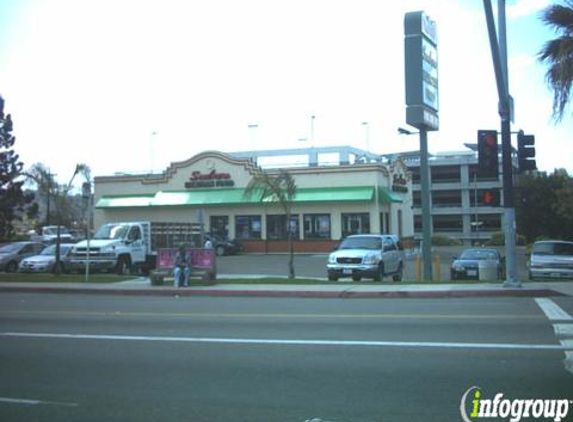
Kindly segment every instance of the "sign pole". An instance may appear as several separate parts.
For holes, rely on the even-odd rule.
[[[422,220],[423,239],[422,246],[423,268],[424,281],[433,281],[433,276],[431,250],[431,239],[432,227],[431,208],[430,185],[429,175],[428,152],[428,144],[427,131],[424,129],[420,129],[420,170],[421,192]]]
[[[405,42],[406,122],[410,125],[419,129],[420,143],[420,173],[422,216],[422,243],[423,275],[425,281],[433,281],[431,249],[432,243],[432,228],[430,174],[427,131],[439,129],[438,105],[438,68],[437,25],[422,11],[406,13],[404,20]]]

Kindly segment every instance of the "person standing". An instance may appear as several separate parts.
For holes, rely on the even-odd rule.
[[[189,281],[191,273],[191,256],[186,250],[184,245],[181,245],[178,251],[175,256],[173,273],[174,277],[174,287],[181,287],[181,276],[183,273],[183,286],[189,286]]]

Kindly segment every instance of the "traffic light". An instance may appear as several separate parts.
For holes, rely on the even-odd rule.
[[[481,195],[482,204],[485,206],[499,206],[500,204],[500,194],[499,190],[493,189],[489,189],[482,192]]]
[[[498,152],[497,131],[493,130],[478,130],[478,165],[479,175],[483,177],[488,177],[497,178],[499,174],[499,161]]]
[[[525,135],[523,131],[519,131],[517,136],[518,144],[518,164],[520,173],[525,171],[537,169],[535,157],[536,153],[535,148],[535,135]]]

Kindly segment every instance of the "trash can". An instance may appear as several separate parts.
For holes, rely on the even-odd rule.
[[[478,265],[478,273],[480,281],[497,281],[498,277],[498,273],[497,262],[496,260],[479,260]]]

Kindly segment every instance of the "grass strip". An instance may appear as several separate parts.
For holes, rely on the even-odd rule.
[[[50,273],[0,273],[0,282],[17,283],[21,282],[32,283],[80,283],[85,282],[85,274],[63,274],[57,275]],[[139,277],[136,275],[128,275],[124,276],[113,274],[106,274],[98,273],[89,275],[89,283],[114,283],[132,280]]]

